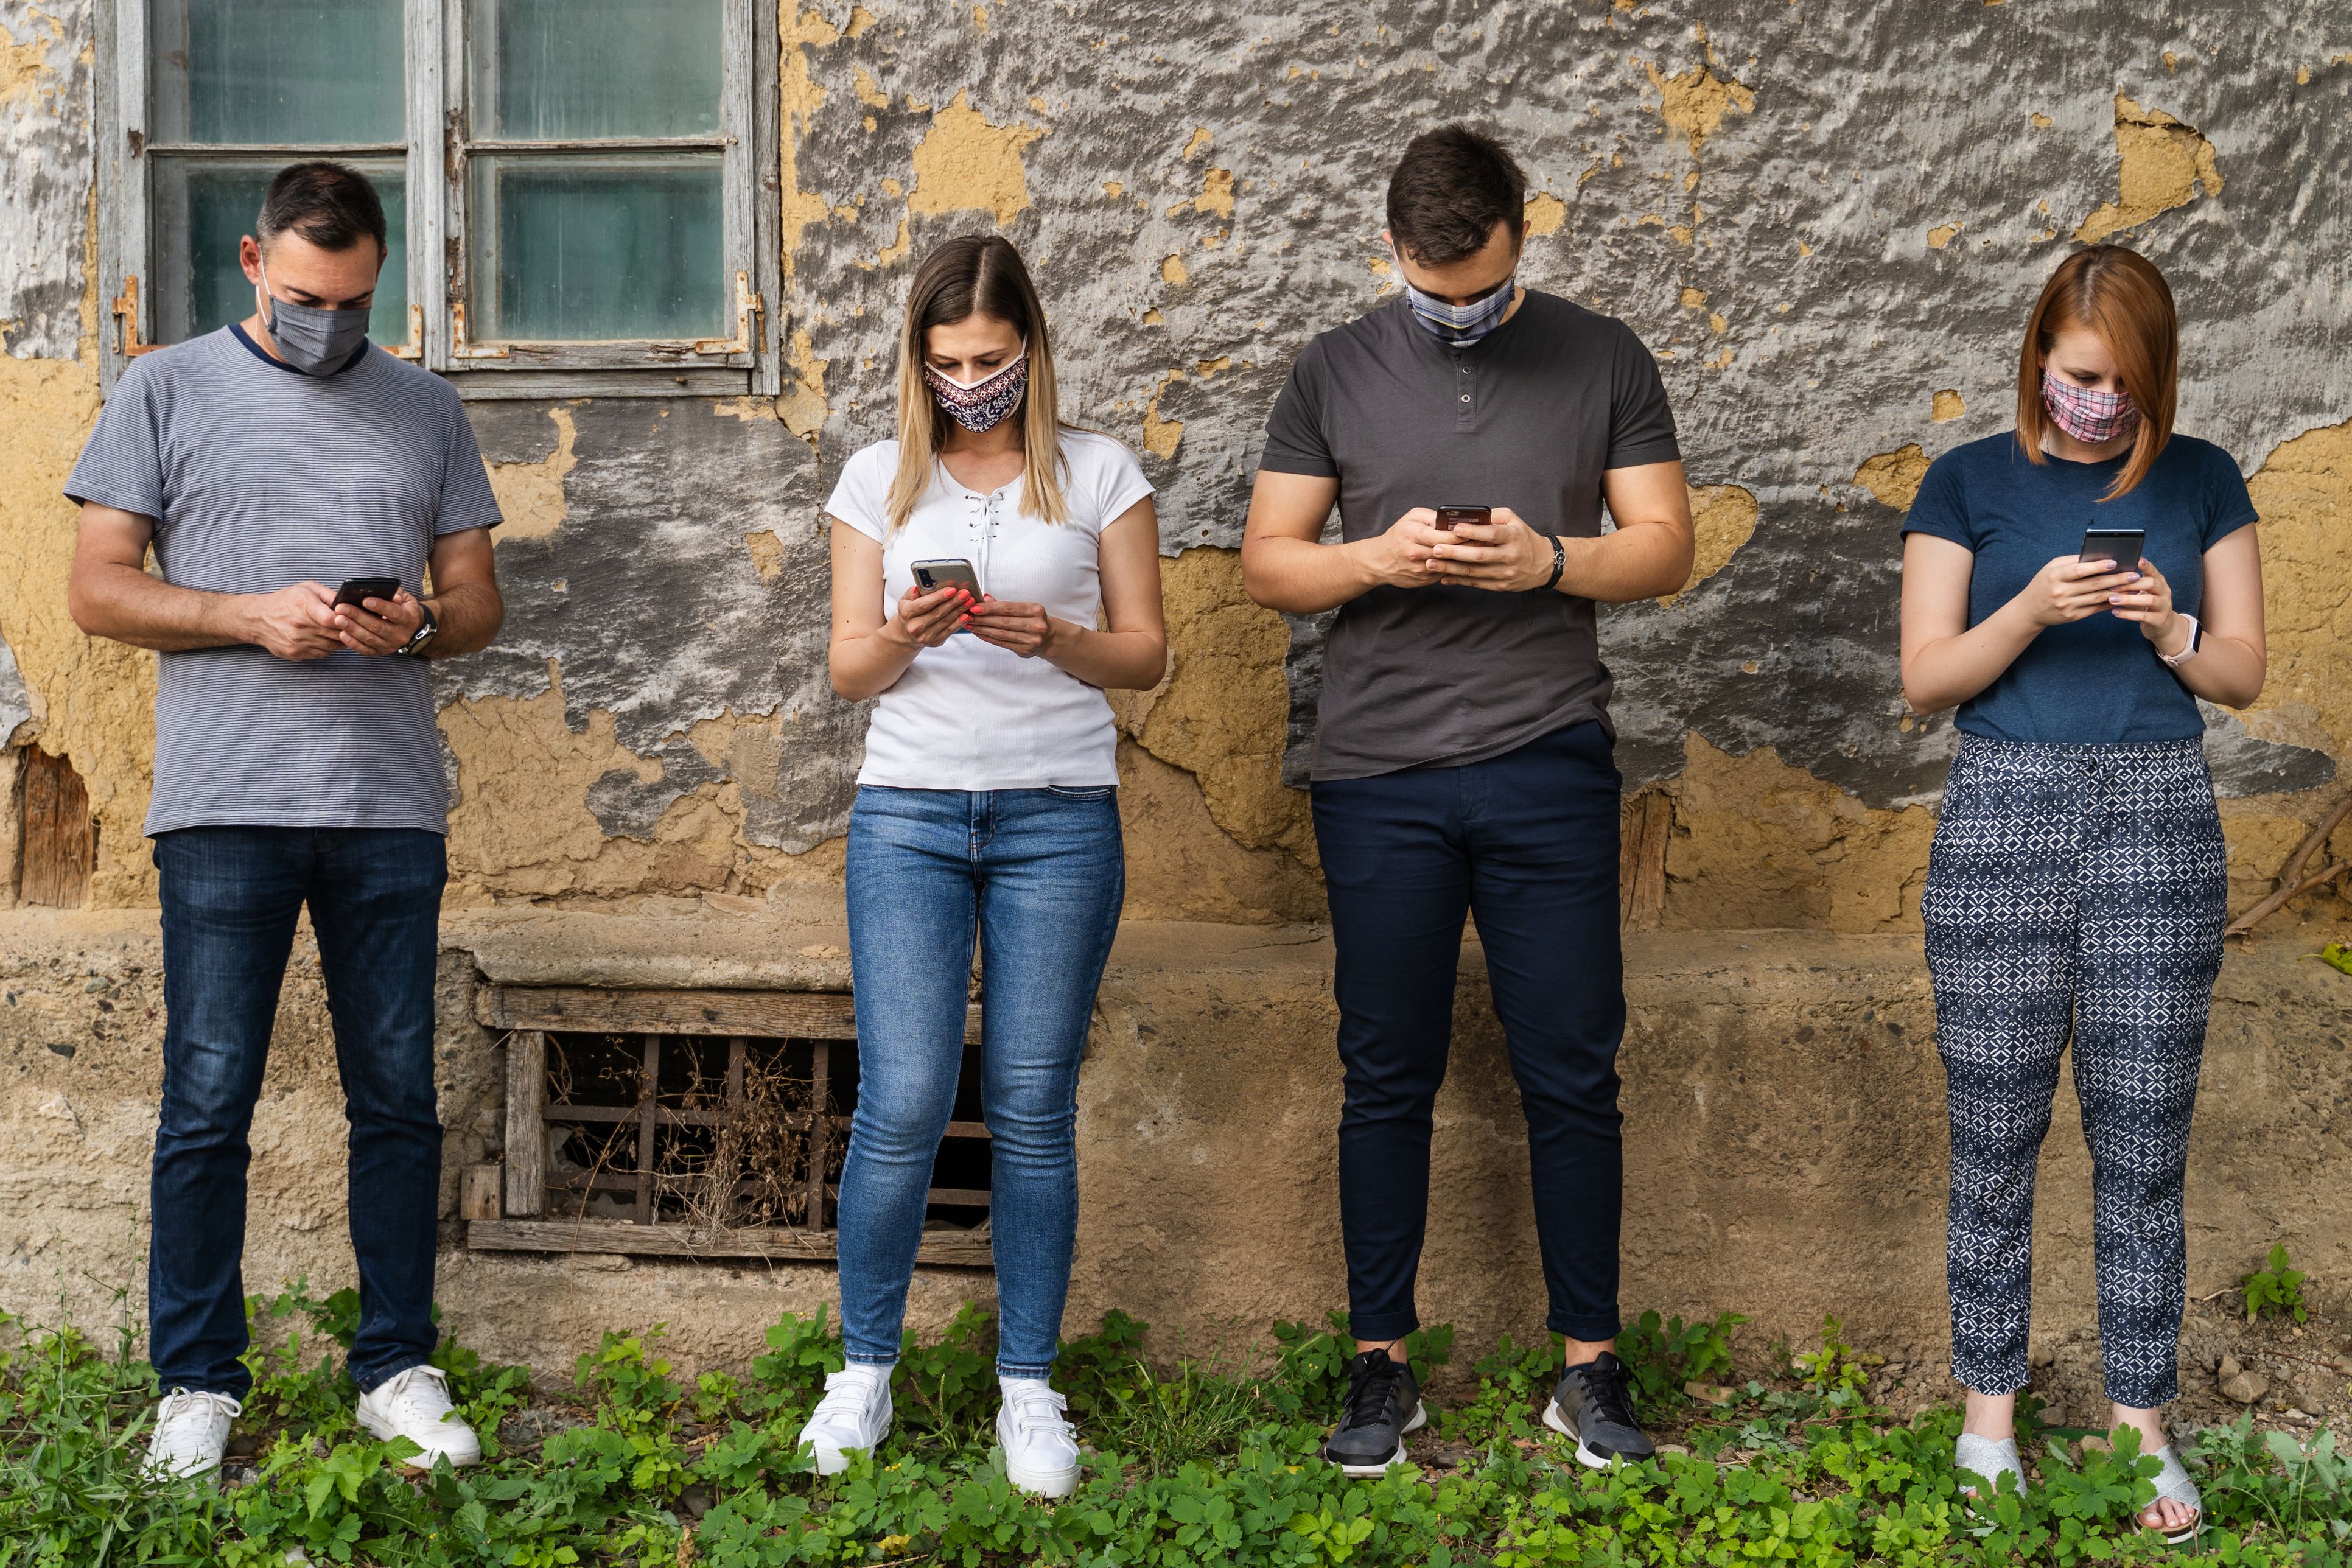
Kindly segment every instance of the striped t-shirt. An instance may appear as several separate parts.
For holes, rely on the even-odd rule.
[[[135,359],[106,405],[65,489],[67,496],[154,519],[154,550],[163,579],[178,586],[226,595],[268,594],[308,579],[332,588],[350,577],[394,577],[417,595],[434,539],[501,521],[458,395],[440,378],[367,346],[339,374],[314,378],[268,356],[235,326]],[[284,661],[253,645],[161,654],[152,795],[145,832],[223,825],[418,828],[446,834],[447,793],[427,668],[423,659],[342,651],[311,661]]]

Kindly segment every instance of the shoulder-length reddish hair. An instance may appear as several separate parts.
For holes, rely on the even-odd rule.
[[[2172,293],[2159,270],[2141,255],[2116,245],[2097,245],[2066,257],[2053,273],[2030,315],[2022,343],[2017,396],[2016,435],[2029,461],[2043,462],[2042,440],[2052,424],[2042,401],[2042,374],[2058,330],[2070,325],[2088,326],[2104,341],[2116,363],[2120,383],[2142,415],[2127,459],[2102,500],[2113,500],[2132,490],[2146,476],[2169,439],[2176,414],[2179,343],[2178,316]]]

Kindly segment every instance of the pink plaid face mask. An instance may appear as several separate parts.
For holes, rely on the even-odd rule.
[[[2070,437],[2089,446],[2109,442],[2133,429],[2141,416],[2129,394],[2103,392],[2080,386],[2045,371],[2042,388],[2043,406],[2056,425]]]

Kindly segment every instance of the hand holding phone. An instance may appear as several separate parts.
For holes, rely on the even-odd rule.
[[[401,583],[398,577],[358,577],[344,580],[337,591],[333,603],[337,606],[350,605],[362,606],[366,599],[373,598],[388,602],[393,600],[400,590]]]
[[[1463,524],[1486,525],[1491,521],[1492,507],[1481,505],[1442,505],[1434,509],[1435,518],[1434,527],[1441,531],[1449,531]]]
[[[2079,559],[2084,563],[2113,561],[2120,570],[2137,572],[2145,551],[2146,532],[2144,529],[2110,529],[2092,527],[2084,531]]]
[[[901,601],[898,615],[909,636],[923,647],[939,647],[949,636],[969,634],[969,616],[982,599],[976,573],[969,561],[958,558],[914,562],[910,568],[916,584]],[[917,609],[916,601],[944,590],[951,591],[948,598],[933,609]]]

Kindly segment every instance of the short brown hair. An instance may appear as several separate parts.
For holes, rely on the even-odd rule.
[[[1392,174],[1386,199],[1387,226],[1396,246],[1423,266],[1445,266],[1475,254],[1488,242],[1497,223],[1507,222],[1515,246],[1525,220],[1526,174],[1502,142],[1464,123],[1452,123],[1421,133],[1408,143]]]
[[[2101,500],[2113,500],[2131,490],[2144,479],[2169,439],[2176,414],[2179,349],[2178,316],[2172,293],[2160,271],[2141,255],[2120,246],[2098,245],[2066,257],[2051,276],[2030,316],[2022,344],[2017,398],[2017,438],[2030,462],[2043,462],[2042,443],[2051,423],[2042,401],[2042,380],[2046,360],[2059,329],[2069,324],[2085,326],[2099,334],[2116,362],[2119,380],[2141,415],[2126,464]]]
[[[365,238],[373,238],[383,255],[388,255],[387,221],[381,201],[371,182],[358,171],[333,161],[317,160],[292,163],[278,173],[269,184],[257,216],[255,233],[265,250],[283,233],[290,230],[328,252],[349,250]]]

